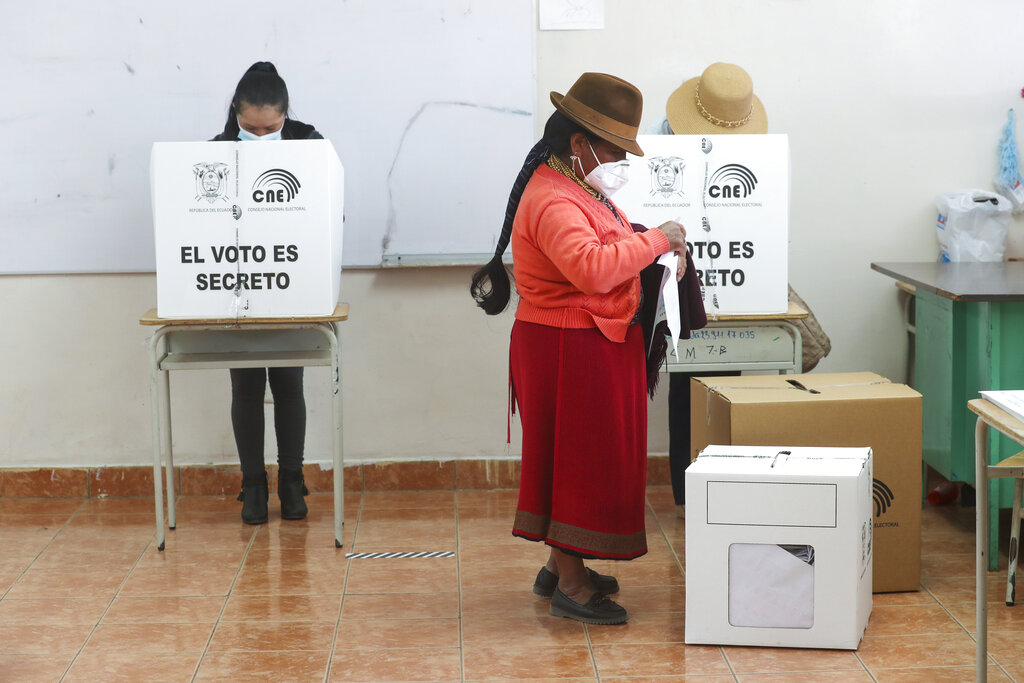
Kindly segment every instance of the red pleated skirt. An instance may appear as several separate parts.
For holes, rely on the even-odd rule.
[[[510,336],[510,378],[513,410],[517,407],[524,433],[519,501],[512,534],[533,541],[541,541],[570,554],[586,558],[631,560],[646,553],[645,510],[647,413],[645,364],[641,325],[631,325],[624,343],[609,342],[598,329],[565,329],[516,320]]]

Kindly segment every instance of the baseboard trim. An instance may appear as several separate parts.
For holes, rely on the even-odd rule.
[[[419,490],[492,489],[518,488],[521,461],[504,459],[480,459],[475,460],[423,461],[398,461],[346,466],[344,474],[345,490],[349,492]],[[108,467],[34,468],[0,468],[0,499],[39,498],[145,497],[153,495],[153,468],[149,466],[113,466]],[[238,465],[185,465],[174,468],[174,484],[179,495],[223,495],[238,493],[241,477]],[[333,492],[333,471],[321,465],[307,463],[303,472],[310,492]],[[648,459],[648,485],[670,484],[668,457],[663,455],[651,455]],[[276,486],[277,466],[269,466],[268,472],[273,490]]]

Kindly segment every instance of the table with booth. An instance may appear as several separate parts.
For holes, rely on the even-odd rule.
[[[201,142],[155,143],[152,154],[151,175],[157,270],[157,307],[143,314],[140,324],[157,328],[149,340],[155,507],[158,548],[165,549],[162,467],[166,468],[167,519],[170,530],[176,527],[170,399],[170,372],[178,370],[322,366],[330,368],[335,546],[341,548],[344,513],[341,352],[337,325],[348,319],[349,304],[339,303],[344,211],[344,170],[329,140],[282,140],[270,145],[247,142]]]

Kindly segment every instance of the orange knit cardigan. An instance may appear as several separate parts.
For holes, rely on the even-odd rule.
[[[520,298],[516,313],[518,320],[565,328],[598,328],[609,341],[624,342],[629,325],[637,311],[641,298],[639,272],[670,248],[668,238],[658,229],[635,234],[624,214],[616,207],[622,222],[617,221],[610,210],[569,178],[542,164],[536,170],[525,188],[514,220],[511,240],[516,288]]]

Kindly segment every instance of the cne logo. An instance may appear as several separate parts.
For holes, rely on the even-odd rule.
[[[878,479],[873,479],[873,497],[876,517],[884,515],[888,509],[892,506],[895,496],[891,489],[885,483]]]
[[[740,164],[728,164],[716,170],[711,177],[708,189],[708,195],[713,198],[732,199],[738,199],[747,197],[753,192],[758,182],[756,177],[750,169]]]
[[[298,193],[301,186],[295,175],[285,169],[271,169],[261,174],[253,184],[252,199],[258,203],[286,203],[292,201]]]

